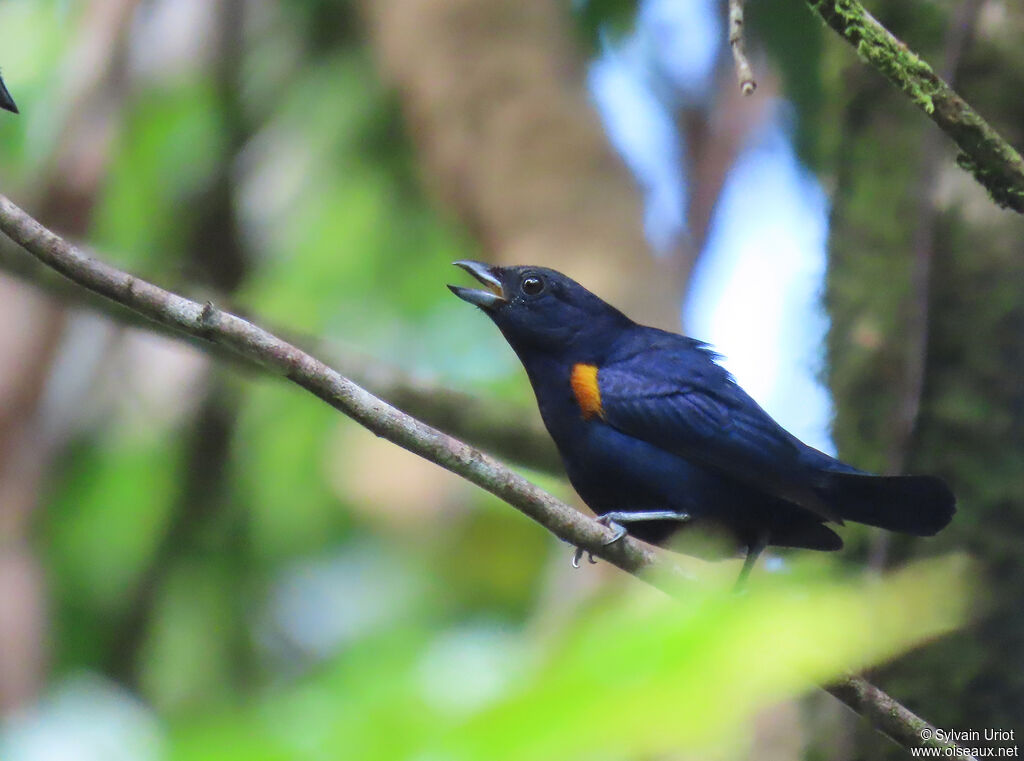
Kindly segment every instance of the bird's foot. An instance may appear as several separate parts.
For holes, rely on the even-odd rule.
[[[602,542],[602,546],[608,546],[617,542],[627,534],[627,530],[624,525],[618,522],[622,515],[628,515],[628,514],[612,512],[614,513],[608,513],[598,517],[597,522],[603,526],[612,529],[615,533],[611,538]]]
[[[614,516],[619,513],[610,513],[598,517],[597,522],[604,526],[612,529],[615,533],[612,538],[604,541],[602,546],[608,546],[620,540],[627,532],[626,528],[622,525],[614,520]],[[586,553],[589,563],[596,564],[596,560],[591,552],[581,547],[576,547],[571,563],[573,568],[579,568],[582,557]]]
[[[602,546],[608,546],[622,539],[628,533],[624,523],[629,523],[659,520],[672,520],[680,522],[687,522],[692,518],[688,513],[668,510],[660,510],[658,511],[637,511],[633,512],[617,511],[608,512],[598,517],[597,522],[615,532],[611,538],[602,542]],[[591,552],[577,546],[572,559],[573,568],[579,568],[580,561],[586,552],[591,563],[597,563]]]

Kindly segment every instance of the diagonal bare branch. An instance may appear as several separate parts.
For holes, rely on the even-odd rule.
[[[404,371],[399,368],[347,348],[305,336],[293,335],[273,327],[288,342],[324,357],[345,375],[383,399],[441,430],[512,463],[557,476],[565,474],[558,452],[535,411],[508,401],[465,393]],[[36,288],[64,305],[82,308],[105,316],[118,323],[150,331],[186,344],[218,361],[233,364],[237,370],[261,372],[263,368],[256,361],[235,351],[142,317],[122,304],[81,288],[34,259],[25,257],[13,245],[0,245],[0,274],[6,274]]]
[[[270,372],[288,378],[375,433],[475,483],[525,513],[565,541],[581,547],[627,571],[635,573],[656,564],[657,551],[633,539],[605,547],[602,543],[614,537],[614,532],[544,492],[487,455],[393,407],[302,350],[237,315],[182,297],[91,257],[54,234],[4,196],[0,195],[0,230],[42,262],[84,288],[108,298],[166,327],[236,352]]]

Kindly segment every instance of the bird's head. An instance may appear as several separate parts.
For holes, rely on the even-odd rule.
[[[497,325],[514,350],[522,357],[524,352],[562,353],[576,346],[593,345],[615,328],[631,324],[629,319],[620,312],[565,275],[551,269],[534,266],[516,266],[500,267],[463,259],[454,263],[474,276],[487,290],[448,285],[450,289],[460,298],[481,308]]]

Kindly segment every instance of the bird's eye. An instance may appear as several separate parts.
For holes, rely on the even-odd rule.
[[[524,294],[531,296],[537,295],[543,291],[544,287],[544,283],[541,278],[534,276],[527,276],[522,282],[521,288]]]

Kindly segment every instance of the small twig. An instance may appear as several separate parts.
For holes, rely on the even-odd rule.
[[[54,234],[4,196],[0,194],[0,229],[37,259],[84,288],[107,297],[160,324],[231,349],[272,372],[283,375],[358,422],[372,432],[472,482],[516,508],[566,542],[579,547],[675,595],[681,595],[686,577],[664,554],[627,536],[608,546],[615,532],[543,491],[487,455],[439,431],[387,404],[307,353],[242,318],[176,294],[92,258]],[[856,676],[824,688],[869,720],[876,729],[908,749],[922,747],[950,747],[958,758],[973,758],[959,753],[956,745],[936,741],[934,729],[880,689]]]
[[[732,52],[736,74],[741,93],[746,96],[752,95],[757,86],[751,67],[746,55],[743,29],[744,25],[744,13],[743,0],[729,0],[728,11],[729,33],[729,41]]]
[[[861,58],[875,68],[902,91],[945,132],[953,139],[962,152],[958,158],[958,165],[972,173],[977,181],[987,189],[992,199],[1001,206],[1024,214],[1024,158],[963,99],[956,91],[925,62],[881,24],[856,0],[806,0],[807,4],[834,30],[856,49]]]

